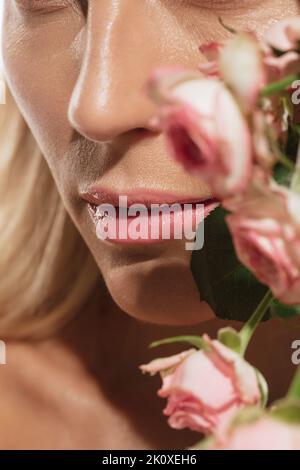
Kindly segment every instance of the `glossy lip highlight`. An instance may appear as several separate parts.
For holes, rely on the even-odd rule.
[[[139,204],[143,204],[149,207],[153,204],[172,204],[177,203],[181,204],[190,203],[204,203],[207,201],[213,201],[218,202],[217,199],[210,195],[201,196],[179,195],[181,194],[158,190],[147,189],[127,190],[123,190],[118,192],[112,191],[102,187],[92,186],[87,191],[80,194],[81,198],[90,203],[95,205],[106,204],[110,204],[116,207],[119,207],[119,196],[126,196],[128,205]]]
[[[184,218],[183,213],[188,210],[193,222],[194,231],[196,231],[196,222],[199,221],[199,205],[203,203],[204,207],[203,215],[205,219],[219,204],[216,199],[208,196],[204,197],[197,197],[185,196],[169,192],[162,191],[146,190],[130,190],[117,193],[106,189],[94,186],[90,188],[87,192],[81,193],[81,197],[88,203],[88,209],[96,228],[96,236],[103,241],[103,239],[98,235],[102,228],[108,220],[117,224],[117,236],[110,238],[110,236],[104,240],[115,243],[130,244],[152,244],[174,239],[174,233],[178,230],[182,230]],[[119,237],[119,231],[123,218],[119,216],[122,205],[119,198],[124,195],[127,198],[125,207],[129,209],[133,205],[143,204],[148,210],[148,214],[141,216],[147,218],[146,226],[148,227],[148,234],[151,233],[151,227],[155,224],[159,224],[159,234],[158,238],[153,238],[149,235],[147,238],[141,237],[137,239],[132,239],[128,231],[125,237]],[[162,214],[149,217],[149,210],[155,205],[163,205],[165,204],[171,206],[174,204],[180,205],[182,209],[178,213],[181,218],[173,213],[166,217]],[[116,213],[115,217],[108,216],[100,217],[97,213],[97,208],[102,205],[108,205],[112,206],[116,209]],[[170,239],[162,237],[163,227],[167,223],[170,228]],[[126,211],[128,223],[137,218],[137,216],[129,216]],[[188,204],[189,210],[185,204]]]

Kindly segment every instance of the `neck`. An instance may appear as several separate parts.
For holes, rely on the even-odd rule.
[[[92,300],[80,314],[53,338],[46,341],[45,345],[50,346],[53,354],[54,344],[60,357],[63,351],[69,361],[74,361],[80,366],[93,373],[96,379],[108,374],[121,373],[127,375],[139,373],[138,366],[154,358],[158,355],[169,355],[189,347],[187,344],[182,344],[163,346],[155,350],[149,350],[148,346],[153,341],[167,337],[189,334],[201,334],[205,332],[212,336],[216,335],[217,329],[228,324],[228,322],[217,319],[192,326],[177,326],[155,325],[137,320],[131,317],[118,308],[107,291],[99,286]]]

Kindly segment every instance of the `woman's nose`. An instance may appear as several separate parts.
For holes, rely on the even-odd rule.
[[[158,64],[157,50],[154,43],[153,22],[150,28],[144,16],[148,12],[143,11],[147,2],[128,0],[105,0],[92,2],[88,13],[87,38],[80,73],[71,97],[69,107],[69,119],[73,127],[81,134],[89,139],[101,142],[108,142],[131,130],[142,128],[152,130],[148,120],[155,114],[155,107],[144,92],[145,83],[152,68]]]

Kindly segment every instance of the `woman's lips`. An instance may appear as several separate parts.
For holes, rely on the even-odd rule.
[[[178,194],[161,190],[144,189],[138,190],[129,189],[116,192],[117,191],[112,191],[106,188],[95,186],[91,186],[87,191],[81,193],[81,197],[86,200],[86,201],[96,205],[105,204],[113,204],[116,208],[119,204],[119,196],[122,195],[126,196],[128,201],[128,205],[137,204],[145,204],[148,208],[152,204],[195,203],[203,201],[215,199],[210,195],[195,196]]]
[[[104,239],[111,242],[127,244],[151,244],[173,239],[184,238],[192,239],[199,223],[217,207],[219,203],[214,197],[194,197],[180,195],[168,192],[148,190],[139,191],[135,190],[122,191],[121,193],[112,192],[102,188],[94,187],[80,195],[88,204],[88,209],[96,228],[96,236],[100,239]]]

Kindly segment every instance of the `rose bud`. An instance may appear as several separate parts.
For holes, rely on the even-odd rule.
[[[175,429],[189,428],[197,432],[206,434],[217,433],[222,433],[236,412],[247,405],[259,404],[263,399],[258,377],[257,371],[239,355],[217,340],[212,340],[205,334],[203,337],[206,347],[201,350],[191,349],[180,354],[166,358],[157,359],[146,365],[141,365],[141,370],[152,375],[159,372],[163,381],[162,386],[158,392],[158,396],[169,399],[163,413],[169,417],[168,421],[170,426]]]

